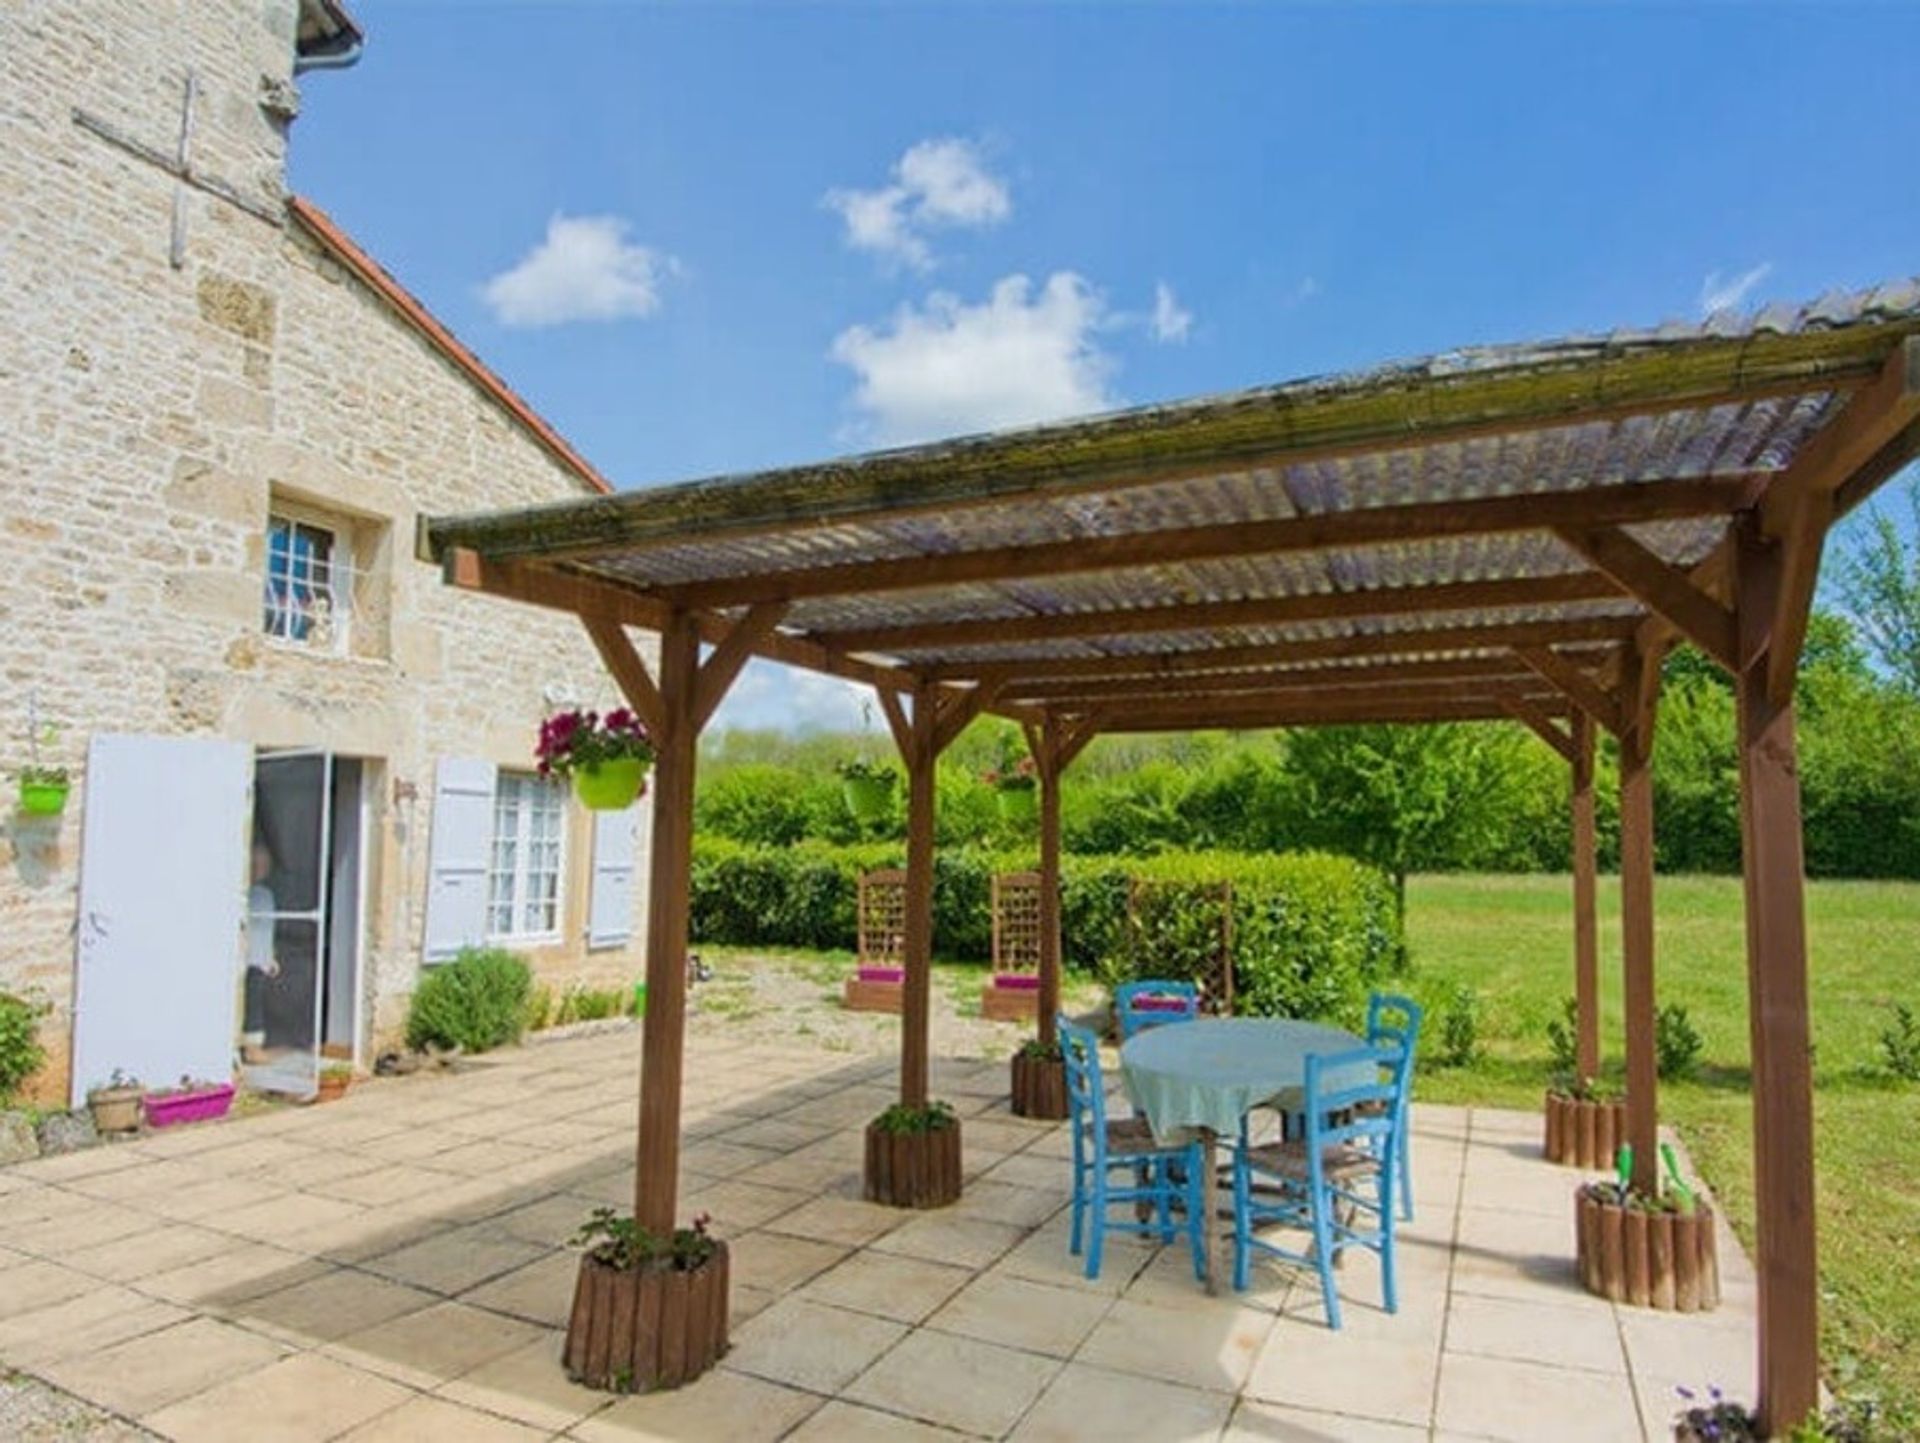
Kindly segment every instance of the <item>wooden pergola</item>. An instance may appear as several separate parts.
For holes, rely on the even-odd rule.
[[[1044,913],[1040,1034],[1050,1039],[1059,995],[1059,785],[1066,765],[1099,732],[1517,719],[1572,768],[1579,1068],[1599,1070],[1593,784],[1596,731],[1619,743],[1629,1133],[1642,1184],[1656,1182],[1652,755],[1662,657],[1678,641],[1694,644],[1736,678],[1750,991],[1762,1416],[1779,1431],[1815,1408],[1818,1383],[1812,1096],[1793,691],[1826,531],[1920,450],[1920,282],[1735,320],[1539,345],[1466,351],[1367,372],[810,465],[511,511],[425,520],[419,550],[456,586],[576,614],[658,741],[636,1215],[652,1230],[673,1226],[677,1184],[692,792],[697,738],[748,657],[759,656],[872,685],[882,702],[909,776],[902,1101],[927,1099],[935,759],[973,718],[992,712],[1024,726],[1040,771]],[[658,665],[646,664],[628,629],[659,634]]]

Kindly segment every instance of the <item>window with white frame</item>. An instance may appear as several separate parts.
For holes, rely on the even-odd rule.
[[[345,536],[331,527],[277,513],[268,516],[263,616],[266,635],[321,651],[346,653],[353,594],[352,547]]]
[[[560,931],[566,790],[561,784],[531,774],[500,772],[496,781],[492,851],[490,860],[488,931],[492,937],[502,939],[554,936]]]

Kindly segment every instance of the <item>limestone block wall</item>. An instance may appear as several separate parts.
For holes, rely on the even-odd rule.
[[[0,878],[0,987],[34,992],[51,1003],[49,1091],[63,1090],[88,737],[99,731],[221,735],[264,746],[319,746],[371,760],[375,840],[362,974],[373,1044],[397,1029],[418,972],[434,760],[471,755],[522,768],[552,693],[606,706],[618,700],[578,626],[564,618],[450,590],[412,554],[418,516],[582,495],[586,483],[295,222],[277,224],[177,179],[73,121],[78,105],[167,150],[177,137],[181,77],[193,65],[201,90],[193,163],[235,191],[279,209],[286,136],[259,103],[263,86],[290,79],[294,0],[199,0],[183,7],[122,0],[16,0],[0,9],[0,275],[8,316],[0,331],[0,544],[0,770],[6,774],[8,852]],[[269,501],[314,507],[351,528],[364,576],[366,643],[341,656],[317,654],[263,634],[262,586]],[[584,945],[589,825],[574,809],[563,942],[535,956],[547,977],[607,984],[636,976],[644,923],[644,853],[630,946],[589,952]],[[60,823],[36,826],[11,815],[12,773],[25,758],[28,698],[62,730],[48,758],[74,771],[75,792]],[[168,259],[176,196],[185,202],[184,264]],[[349,72],[309,83],[351,84]]]

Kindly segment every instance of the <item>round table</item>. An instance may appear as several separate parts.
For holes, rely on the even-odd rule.
[[[1122,1074],[1129,1097],[1147,1118],[1157,1139],[1173,1140],[1198,1134],[1206,1153],[1202,1207],[1209,1224],[1206,1269],[1208,1291],[1215,1290],[1216,1144],[1219,1135],[1237,1135],[1241,1120],[1252,1108],[1304,1089],[1306,1060],[1310,1055],[1338,1053],[1365,1045],[1363,1039],[1336,1027],[1291,1019],[1232,1018],[1165,1024],[1138,1033],[1121,1048]],[[1363,1066],[1327,1079],[1335,1087],[1363,1085],[1378,1072]]]

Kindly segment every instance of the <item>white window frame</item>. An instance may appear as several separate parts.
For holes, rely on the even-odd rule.
[[[268,511],[262,574],[263,634],[276,645],[313,654],[343,656],[351,653],[351,635],[357,573],[351,532],[336,520],[277,502]],[[271,591],[274,562],[274,533],[280,526],[288,529],[290,557],[293,539],[301,529],[328,537],[325,585],[315,585],[310,576],[305,584],[311,590],[325,592],[332,635],[325,643],[292,634],[296,619],[303,614],[293,605],[275,607]],[[297,571],[290,573],[296,585],[300,584]]]
[[[569,818],[566,790],[562,784],[544,780],[532,772],[501,770],[496,775],[492,832],[489,845],[487,880],[487,935],[490,943],[556,943],[563,937],[565,921]],[[532,827],[537,808],[525,804],[528,798],[537,795],[537,789],[546,789],[553,800],[554,833],[550,839],[554,845],[552,916],[551,927],[531,931],[525,926],[532,877],[527,864],[533,842]],[[518,798],[513,809],[513,853],[511,870],[503,872],[500,862],[502,803],[511,788]],[[503,874],[511,878],[507,904],[510,927],[503,931],[496,927],[496,883]]]

